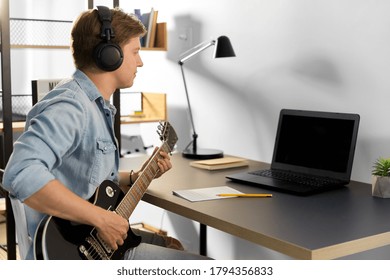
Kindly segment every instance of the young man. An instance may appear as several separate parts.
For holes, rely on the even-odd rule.
[[[98,186],[106,179],[116,182],[123,188],[135,181],[146,164],[137,172],[122,174],[118,173],[119,153],[113,129],[113,119],[116,109],[108,102],[116,89],[132,87],[138,68],[144,66],[139,54],[140,48],[140,39],[146,32],[145,28],[137,18],[118,9],[100,8],[83,12],[75,22],[72,31],[72,50],[76,70],[71,79],[63,81],[42,100],[36,104],[27,116],[25,131],[15,143],[13,153],[6,167],[3,183],[10,195],[24,202],[27,219],[29,235],[33,238],[40,222],[44,216],[49,215],[95,227],[100,238],[111,248],[115,250],[125,242],[129,228],[129,222],[119,215],[93,204],[88,201],[94,194]],[[202,257],[178,250],[142,243],[140,245],[127,251],[124,257],[128,259],[194,259]],[[159,169],[156,179],[172,168],[168,153],[162,152],[158,164]],[[159,236],[148,236],[144,239],[163,246],[167,245],[166,240]],[[33,259],[33,249],[30,248],[27,258]]]

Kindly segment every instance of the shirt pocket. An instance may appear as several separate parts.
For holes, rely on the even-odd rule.
[[[94,185],[99,185],[103,181],[108,178],[112,171],[115,165],[116,146],[111,140],[101,139],[97,139],[96,142],[95,155],[92,168],[90,183]]]

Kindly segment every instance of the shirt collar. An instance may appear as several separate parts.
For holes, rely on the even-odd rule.
[[[73,77],[75,80],[79,85],[83,91],[91,101],[93,101],[99,98],[103,98],[101,94],[95,85],[89,78],[85,73],[78,69],[77,69],[73,75]]]
[[[89,78],[85,73],[78,69],[77,69],[73,75],[73,77],[75,80],[79,85],[83,91],[91,101],[95,101],[99,99],[99,101],[103,106],[103,108],[107,108],[112,111],[113,115],[115,115],[117,111],[117,110],[114,105],[110,104],[110,102],[109,101],[105,101],[96,86]]]

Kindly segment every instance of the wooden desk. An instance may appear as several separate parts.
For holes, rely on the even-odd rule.
[[[371,197],[371,185],[352,181],[349,186],[343,189],[306,197],[301,197],[283,193],[273,192],[273,198],[269,199],[247,198],[236,198],[192,203],[173,195],[172,190],[210,187],[227,185],[245,193],[261,193],[270,191],[255,187],[234,183],[224,178],[226,174],[269,167],[265,163],[250,161],[249,167],[212,171],[203,170],[188,166],[191,160],[183,158],[180,154],[173,154],[172,161],[174,168],[160,178],[152,182],[142,200],[198,222],[277,251],[298,259],[333,259],[383,246],[390,244],[390,200]],[[138,168],[145,158],[123,159],[120,163],[122,169]]]

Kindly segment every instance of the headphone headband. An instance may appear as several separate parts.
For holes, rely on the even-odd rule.
[[[101,38],[106,40],[109,41],[110,39],[115,37],[113,30],[111,26],[111,19],[112,21],[111,13],[109,8],[105,6],[97,6],[100,22],[102,23],[101,32],[100,34]]]

